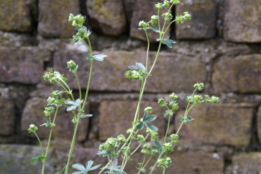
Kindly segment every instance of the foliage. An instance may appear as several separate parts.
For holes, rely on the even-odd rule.
[[[156,158],[156,162],[150,172],[150,174],[154,171],[156,166],[161,167],[164,174],[166,169],[170,166],[172,161],[168,156],[173,150],[173,146],[178,143],[179,137],[179,132],[184,123],[188,124],[195,119],[188,115],[191,109],[203,103],[218,103],[218,97],[205,95],[204,98],[200,95],[195,95],[195,91],[204,89],[204,83],[198,83],[194,85],[195,89],[191,96],[185,96],[188,103],[185,113],[179,117],[181,123],[176,133],[170,135],[170,141],[167,142],[168,132],[170,124],[170,119],[179,108],[177,101],[178,97],[175,93],[170,94],[168,102],[162,98],[158,99],[159,106],[166,109],[164,116],[168,118],[168,123],[166,133],[163,141],[159,141],[158,128],[151,123],[153,121],[157,119],[157,116],[152,114],[154,109],[150,106],[146,107],[142,119],[139,118],[140,109],[140,105],[148,78],[150,78],[155,65],[157,61],[162,43],[171,48],[176,42],[164,36],[172,23],[183,23],[192,18],[187,11],[183,15],[177,14],[174,20],[171,11],[172,6],[180,4],[179,0],[165,0],[164,2],[155,4],[155,8],[158,10],[158,14],[151,16],[150,22],[140,21],[138,26],[145,32],[148,43],[147,54],[145,64],[138,62],[134,65],[129,66],[130,70],[125,73],[126,78],[140,81],[141,89],[139,95],[139,99],[138,103],[132,124],[132,127],[127,130],[128,138],[121,134],[116,138],[112,137],[107,139],[104,143],[100,145],[98,155],[108,159],[108,163],[100,169],[99,174],[103,173],[116,174],[121,174],[125,173],[124,169],[128,161],[132,160],[137,162],[137,173],[146,173],[145,168],[152,158]],[[45,163],[48,158],[47,156],[53,129],[54,128],[58,109],[62,106],[67,107],[67,111],[72,113],[73,118],[72,121],[74,125],[74,132],[66,166],[56,174],[68,174],[68,170],[73,152],[75,143],[77,129],[81,118],[89,117],[93,114],[85,114],[84,110],[87,98],[92,75],[93,61],[103,61],[107,56],[103,54],[93,55],[91,43],[89,37],[92,32],[84,26],[85,18],[81,15],[74,16],[73,14],[69,14],[69,21],[78,31],[73,37],[74,43],[83,42],[89,50],[90,54],[85,60],[90,61],[90,71],[85,96],[82,96],[81,89],[77,74],[78,66],[73,60],[67,61],[67,66],[70,72],[74,73],[79,89],[79,98],[75,99],[70,88],[66,82],[68,80],[59,72],[51,69],[44,75],[44,79],[52,84],[56,83],[62,87],[63,91],[54,91],[47,100],[48,104],[44,111],[47,121],[40,126],[49,127],[50,131],[49,138],[45,152],[40,140],[37,135],[38,126],[31,124],[28,130],[30,133],[34,133],[39,141],[42,151],[42,155],[33,157],[32,162],[37,160],[43,163],[42,174],[44,174]],[[158,45],[158,51],[151,67],[148,67],[148,59],[149,45],[148,30],[151,30],[159,34]],[[92,166],[94,161],[88,161],[84,167],[82,164],[75,164],[71,166],[77,170],[72,174],[86,174],[90,171],[99,169],[100,165]],[[144,156],[144,160],[140,163],[136,160],[131,159],[132,155],[141,148],[141,152]],[[131,151],[130,146],[135,140],[139,144],[135,150]],[[144,127],[146,128],[146,135],[139,134]],[[160,16],[161,11],[164,7],[168,10]],[[161,26],[161,16],[165,22]],[[147,143],[149,139],[154,144]],[[121,163],[118,162],[119,158],[122,158]]]

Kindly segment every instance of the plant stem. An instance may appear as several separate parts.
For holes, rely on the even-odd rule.
[[[146,61],[146,71],[147,73],[148,63],[148,57],[149,53],[150,43],[148,36],[147,30],[145,30],[146,37],[148,46],[147,47]]]
[[[170,120],[171,116],[169,116],[167,129],[166,132],[164,140],[164,144],[163,142],[164,145],[168,134],[168,133],[170,125]]]
[[[38,136],[36,132],[34,132],[34,133],[38,140],[41,148],[42,154],[43,157],[44,155],[43,147],[41,141]]]
[[[52,134],[53,126],[53,124],[50,128],[49,138],[48,141],[46,150],[45,154],[45,158],[47,158],[47,156],[50,144]],[[56,117],[58,112],[58,108],[60,107],[57,107],[56,109],[54,118],[52,124],[56,123],[55,122]],[[45,165],[46,159],[44,159],[43,162],[42,170],[42,174],[44,174]]]
[[[68,171],[71,157],[74,149],[76,137],[77,132],[80,120],[81,116],[80,118],[81,112],[79,112],[79,113],[75,127],[72,141],[70,149],[68,158],[65,171],[65,174],[68,174]],[[91,61],[91,65],[90,69],[88,82],[87,86],[86,93],[84,101],[82,108],[83,110],[86,103],[87,98],[90,84],[92,72],[93,64],[93,58]]]

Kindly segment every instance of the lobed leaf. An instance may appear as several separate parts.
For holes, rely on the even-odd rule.
[[[137,126],[138,131],[139,130],[143,129],[144,125],[143,121],[142,123],[141,121]]]
[[[151,29],[152,30],[155,32],[159,33],[160,31],[156,26],[152,26]]]
[[[154,115],[152,115],[150,116],[145,119],[142,120],[145,122],[149,122],[154,121],[157,117]]]
[[[80,117],[82,118],[91,117],[94,115],[90,114],[86,114],[82,113]]]
[[[142,70],[146,70],[145,66],[141,63],[139,62],[137,62],[136,65]]]
[[[72,167],[76,169],[81,171],[85,171],[86,170],[84,166],[81,164],[73,164]]]
[[[99,55],[94,55],[93,58],[98,61],[103,61],[105,56],[106,57],[108,56],[103,54],[97,54]]]
[[[173,40],[169,39],[164,39],[163,38],[162,43],[165,44],[170,48],[172,48],[172,44],[177,43]]]
[[[145,122],[143,123],[150,129],[154,131],[157,131],[159,129],[157,127],[149,123]]]

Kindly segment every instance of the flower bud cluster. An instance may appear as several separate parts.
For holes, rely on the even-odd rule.
[[[82,27],[84,23],[86,18],[80,14],[76,16],[74,16],[74,15],[70,13],[69,16],[68,21],[72,23],[72,27],[73,26],[77,28],[81,28]]]
[[[176,134],[172,134],[170,135],[171,141],[173,144],[178,144],[179,136]]]
[[[180,4],[180,0],[170,0],[170,3],[174,4],[172,5],[176,5]]]
[[[137,71],[135,70],[130,70],[125,73],[126,78],[134,80],[139,80],[143,79],[144,75],[145,77],[145,72],[142,70]]]
[[[54,112],[54,108],[52,107],[46,107],[44,111],[45,116],[50,117],[53,112]]]
[[[157,161],[158,166],[163,167],[161,168],[166,168],[170,166],[172,162],[170,157],[166,157],[168,158],[159,158]]]
[[[144,111],[145,113],[147,111],[150,115],[153,111],[153,108],[150,106],[149,106],[145,108]]]
[[[151,21],[151,25],[155,25],[157,22],[159,18],[159,16],[157,15],[152,15],[151,18],[150,23]]]
[[[219,98],[215,96],[212,96],[211,98],[207,95],[205,95],[205,99],[204,102],[209,103],[218,103],[219,102]]]
[[[154,141],[159,139],[159,137],[158,132],[152,130],[148,128],[147,127],[146,132],[151,135],[151,141]]]
[[[167,102],[162,98],[161,97],[158,101],[158,102],[160,106],[160,107],[164,107],[167,106]]]
[[[175,21],[178,23],[182,24],[182,22],[183,24],[185,20],[186,21],[191,20],[191,16],[188,12],[184,12],[184,15],[180,15],[178,14],[177,13]]]
[[[142,151],[141,149],[141,153],[145,154],[146,155],[150,155],[154,156],[158,154],[159,152],[159,150],[155,149],[151,149],[151,145],[148,143],[144,145]]]
[[[149,27],[149,23],[146,22],[142,20],[142,21],[139,22],[139,27],[142,27],[139,29],[147,30]]]
[[[67,62],[67,66],[69,70],[70,71],[74,73],[76,73],[77,69],[78,69],[78,65],[72,60],[71,60]]]
[[[163,149],[167,154],[173,152],[174,151],[173,148],[173,144],[171,142],[163,144]]]
[[[58,107],[62,106],[62,105],[65,101],[65,99],[63,98],[60,99],[52,97],[48,97],[47,101],[48,103],[48,105],[53,105]]]
[[[117,146],[117,139],[115,138],[110,137],[112,138],[108,138],[107,141],[99,146],[99,150],[102,151],[102,150],[109,151],[113,148]]]
[[[137,135],[138,142],[139,141],[141,144],[145,143],[145,137],[142,135]]]
[[[129,156],[130,154],[130,147],[124,147],[123,146],[122,151],[125,156]]]
[[[126,142],[126,139],[124,135],[120,134],[117,138],[117,140],[121,143],[122,143]]]
[[[28,133],[35,133],[38,129],[38,127],[33,124],[30,124],[29,127],[28,131],[30,132]]]
[[[166,20],[167,21],[172,19],[173,17],[171,13],[171,11],[167,11],[167,12],[162,14],[162,15],[165,21]]]
[[[202,91],[204,88],[204,84],[202,83],[196,83],[194,86],[194,88],[200,90],[198,91]]]
[[[66,79],[62,76],[64,75],[62,75],[57,71],[53,72],[48,72],[43,76],[45,80],[50,82],[52,84],[58,81],[65,81],[62,79]]]

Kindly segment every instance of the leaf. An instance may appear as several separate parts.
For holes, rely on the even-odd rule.
[[[88,171],[91,167],[93,165],[93,161],[91,160],[87,162],[86,165],[86,170]]]
[[[77,105],[73,105],[69,106],[66,110],[68,111],[75,110],[77,107]]]
[[[162,149],[160,147],[156,146],[152,146],[152,149],[157,150]]]
[[[76,169],[81,171],[85,171],[86,170],[84,166],[81,164],[73,164],[72,167]]]
[[[185,94],[185,98],[187,102],[188,100],[188,95]]]
[[[148,111],[145,111],[143,118],[143,120],[147,120],[146,119],[148,115]]]
[[[144,123],[145,122],[150,122],[156,119],[157,117],[154,115],[152,115],[148,117],[144,120],[143,118]]]
[[[144,125],[143,121],[142,123],[141,121],[137,126],[138,131],[139,130],[143,129]]]
[[[53,73],[53,68],[50,68],[49,71],[51,73]]]
[[[136,63],[136,64],[140,69],[145,70],[147,69],[145,67],[142,63],[138,62]]]
[[[154,131],[157,131],[159,129],[157,127],[149,123],[145,122],[143,123],[150,129]]]
[[[185,120],[184,119],[184,118],[181,114],[179,117],[180,122],[181,121]]]
[[[77,171],[72,173],[73,174],[85,174],[83,172],[85,171]]]
[[[68,105],[75,105],[77,104],[73,101],[65,101],[64,103]]]
[[[172,44],[177,43],[173,40],[169,39],[164,39],[163,38],[162,43],[165,44],[170,48],[172,48]]]
[[[140,69],[140,67],[133,65],[129,66],[130,69]]]
[[[160,31],[159,30],[156,26],[152,26],[154,27],[151,27],[151,31],[152,30],[155,32],[159,33]]]
[[[108,56],[103,54],[97,54],[99,55],[95,55],[93,56],[95,60],[99,61],[103,61],[105,56],[106,57]]]
[[[57,95],[61,94],[67,91],[54,91],[54,94]]]
[[[161,148],[162,148],[161,143],[160,145],[159,141],[156,140],[154,141],[157,146]]]
[[[80,117],[83,118],[88,117],[92,117],[94,115],[90,114],[86,114],[82,113]]]
[[[39,160],[37,159],[41,156],[34,156],[31,161],[31,163],[32,163],[37,160]]]
[[[48,127],[50,125],[49,121],[45,121],[47,122],[42,124],[39,126],[44,126]]]
[[[109,151],[102,150],[104,151],[98,151],[97,155],[108,156],[111,154]]]
[[[97,165],[89,169],[89,171],[94,170],[95,170],[101,166],[102,165]]]

